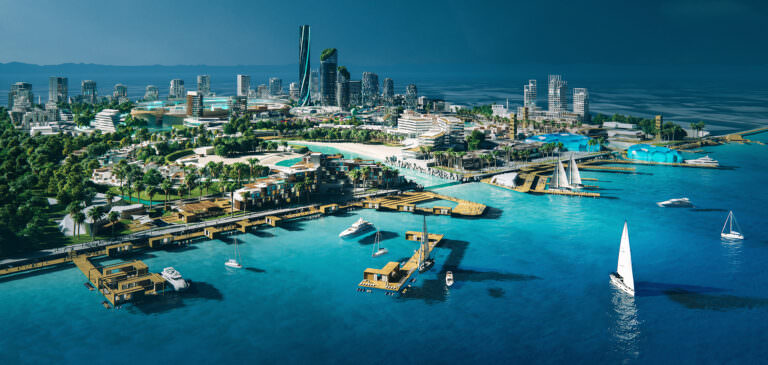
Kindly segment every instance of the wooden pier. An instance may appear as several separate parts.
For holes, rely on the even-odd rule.
[[[413,192],[397,195],[364,200],[361,204],[362,208],[427,214],[438,215],[463,216],[479,216],[484,213],[486,206],[482,204],[443,195],[428,191],[423,192]],[[418,207],[417,204],[435,200],[444,200],[456,202],[457,204],[454,208],[441,206],[429,207]]]
[[[422,246],[414,252],[412,257],[403,264],[396,262],[389,262],[381,269],[366,268],[364,272],[363,279],[357,286],[364,288],[377,289],[395,292],[400,292],[406,285],[413,274],[418,270],[419,260],[422,253]],[[427,258],[432,251],[442,240],[444,235],[440,234],[428,233],[427,253],[423,256]],[[405,235],[406,240],[420,242],[424,233],[415,231],[407,231]]]

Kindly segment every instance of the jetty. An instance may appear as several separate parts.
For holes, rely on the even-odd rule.
[[[357,286],[364,288],[377,289],[394,292],[400,292],[406,285],[411,277],[419,268],[419,263],[420,257],[428,257],[431,252],[443,239],[444,235],[431,233],[427,233],[428,240],[426,245],[420,246],[414,253],[412,257],[402,264],[398,262],[389,262],[381,269],[368,268],[364,270],[363,279]],[[405,235],[406,240],[420,242],[422,241],[423,233],[415,231],[407,231]]]
[[[407,192],[402,194],[375,198],[362,201],[357,205],[363,208],[381,210],[406,212],[437,215],[460,216],[480,216],[486,211],[486,206],[482,204],[456,198],[429,191],[422,192]],[[428,202],[435,200],[442,200],[454,202],[458,204],[453,208],[444,206],[424,207],[418,207],[417,204]]]

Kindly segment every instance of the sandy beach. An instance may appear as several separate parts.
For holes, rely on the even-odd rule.
[[[386,157],[393,156],[400,156],[401,152],[401,148],[382,145],[373,145],[358,143],[346,143],[324,142],[294,141],[290,143],[309,146],[319,146],[335,148],[342,151],[361,155],[373,158],[374,159],[383,161]]]
[[[279,162],[288,159],[301,157],[304,155],[291,152],[269,152],[267,153],[261,153],[250,155],[245,155],[234,158],[227,158],[216,155],[195,155],[182,158],[178,160],[178,162],[192,165],[199,167],[205,166],[208,162],[222,162],[227,165],[229,165],[237,162],[248,163],[248,159],[253,158],[257,158],[260,165],[269,166],[274,166]]]

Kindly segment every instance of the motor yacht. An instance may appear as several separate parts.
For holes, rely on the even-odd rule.
[[[693,205],[687,197],[683,197],[685,198],[672,199],[656,203],[660,207],[673,207],[677,208],[688,207],[693,207]]]
[[[361,218],[353,224],[348,228],[339,234],[339,237],[344,238],[348,237],[352,237],[375,229],[375,226],[371,223]]]
[[[187,289],[189,286],[189,282],[182,278],[181,274],[172,267],[167,267],[162,270],[161,276],[174,288],[174,291],[181,291]]]
[[[695,159],[687,160],[683,161],[688,164],[695,165],[710,166],[715,167],[719,166],[719,162],[718,161],[711,158],[707,155],[707,156]]]

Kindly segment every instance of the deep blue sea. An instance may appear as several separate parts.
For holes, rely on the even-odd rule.
[[[437,190],[441,193],[489,205],[489,214],[478,219],[427,217],[430,232],[445,234],[446,242],[435,249],[435,269],[418,276],[413,289],[401,297],[356,291],[364,269],[410,256],[418,244],[404,240],[404,231],[421,229],[420,216],[362,210],[238,236],[245,269],[231,272],[222,264],[233,252],[232,239],[201,241],[182,251],[148,251],[139,257],[155,272],[172,265],[194,282],[192,290],[182,295],[169,295],[150,303],[105,311],[101,295],[84,288],[85,276],[74,266],[16,280],[0,279],[0,363],[271,363],[481,363],[665,363],[762,363],[768,355],[765,319],[768,314],[768,230],[764,186],[768,178],[768,146],[731,144],[707,149],[711,157],[732,168],[720,170],[642,166],[633,175],[583,171],[613,199],[526,195],[479,183],[457,185]],[[622,224],[626,218],[629,224],[637,297],[630,298],[610,286],[608,275],[615,269]],[[342,241],[336,235],[360,217],[370,220],[381,230],[387,255],[371,259],[372,236]],[[723,223],[732,208],[747,238],[740,243],[724,243],[718,236]],[[686,196],[697,206],[692,209],[658,208],[654,202]],[[444,271],[452,269],[457,284],[446,289]],[[766,134],[751,138],[768,141]]]

